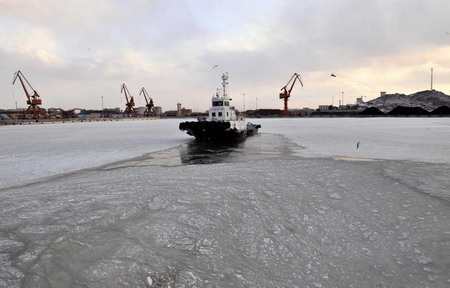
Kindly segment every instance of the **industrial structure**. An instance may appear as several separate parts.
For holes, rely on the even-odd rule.
[[[134,107],[135,106],[134,97],[132,96],[131,95],[125,83],[123,83],[121,87],[121,93],[124,93],[126,101],[126,107],[123,113],[123,114],[128,116],[129,117],[135,117],[137,116],[137,112]]]
[[[23,117],[26,118],[38,119],[42,118],[46,118],[46,110],[38,105],[42,105],[42,100],[39,95],[37,91],[33,89],[31,85],[19,69],[14,75],[13,82],[13,86],[18,77],[20,81],[27,98],[27,104],[29,105],[27,109],[23,111]],[[33,94],[29,93],[25,85],[24,81],[26,82],[33,92]]]
[[[156,114],[156,113],[154,109],[154,104],[153,100],[148,94],[145,88],[143,86],[142,88],[139,95],[143,94],[144,97],[146,102],[146,109],[144,113],[144,116],[148,115],[149,116],[155,116]]]
[[[299,81],[302,86],[303,86],[303,84],[301,80],[300,74],[296,73],[295,72],[287,84],[282,88],[281,87],[282,92],[279,94],[279,98],[284,100],[284,111],[281,113],[284,115],[289,115],[288,107],[288,103],[287,103],[290,96],[292,90],[297,79]],[[290,87],[288,91],[287,86],[292,82],[291,86]]]
[[[65,119],[72,118],[76,118],[76,115],[81,112],[82,109],[80,108],[76,108],[68,110],[65,110],[61,108],[49,108],[48,110],[48,114],[50,118],[61,118]]]

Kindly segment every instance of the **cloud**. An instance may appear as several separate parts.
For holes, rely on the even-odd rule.
[[[2,0],[0,4],[0,60],[3,64],[0,76],[0,93],[7,96],[11,90],[11,77],[19,68],[34,83],[47,105],[86,107],[99,105],[100,95],[112,107],[124,105],[119,86],[125,82],[133,94],[137,94],[143,85],[163,109],[174,109],[179,101],[185,106],[206,110],[211,96],[220,85],[221,72],[229,72],[231,95],[240,101],[235,106],[243,106],[243,92],[247,100],[266,108],[282,108],[282,102],[278,97],[279,90],[295,72],[302,74],[304,88],[295,87],[289,107],[313,107],[331,102],[333,96],[338,97],[343,90],[349,102],[362,95],[372,99],[377,97],[380,91],[406,93],[428,88],[429,68],[435,67],[436,89],[449,90],[442,79],[449,79],[449,35],[450,19],[445,12],[450,10],[450,2],[436,0],[424,1],[358,1],[354,0],[282,1],[146,1],[70,1],[46,0],[40,1]],[[0,107],[12,107],[10,96],[0,98]],[[337,74],[336,79],[328,76],[333,72]],[[216,64],[221,65],[216,69],[211,69]]]
[[[9,42],[14,44],[5,49],[16,57],[22,57],[35,60],[42,65],[46,65],[50,66],[59,67],[65,66],[65,62],[58,54],[58,43],[55,39],[55,37],[49,30],[40,28],[33,28],[26,31],[20,31],[23,33],[18,33],[9,37],[3,37],[2,42]]]

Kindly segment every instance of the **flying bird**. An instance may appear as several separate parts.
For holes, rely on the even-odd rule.
[[[219,66],[220,65],[215,65],[214,67],[213,65],[213,69]]]
[[[337,76],[333,73],[329,76],[334,77],[335,77]]]

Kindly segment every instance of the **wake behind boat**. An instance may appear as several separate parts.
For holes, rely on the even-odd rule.
[[[209,110],[209,116],[206,118],[199,118],[198,121],[189,121],[180,123],[178,128],[182,131],[186,131],[188,135],[194,136],[197,139],[215,141],[224,141],[242,138],[256,134],[261,125],[247,122],[244,116],[237,116],[234,107],[230,106],[230,102],[232,99],[228,97],[226,90],[228,75],[227,73],[222,75],[222,95],[219,93],[212,97],[212,105]]]

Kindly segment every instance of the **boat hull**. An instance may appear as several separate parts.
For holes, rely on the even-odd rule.
[[[192,121],[188,122],[183,122],[179,124],[179,129],[182,131],[186,131],[188,135],[194,136],[197,139],[201,140],[220,141],[224,141],[238,139],[247,137],[256,134],[261,126],[256,124],[248,123],[244,126],[245,128],[241,129],[233,128],[230,122],[222,121]]]

